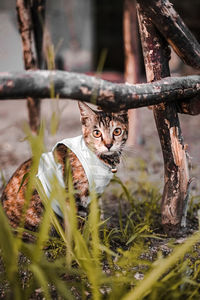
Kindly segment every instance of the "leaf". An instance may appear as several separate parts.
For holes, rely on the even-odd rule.
[[[5,267],[9,281],[10,279],[11,281],[14,275],[17,271],[18,251],[14,236],[13,235],[12,230],[9,224],[4,212],[1,203],[0,206],[0,242],[1,254],[2,254],[5,265]]]
[[[45,298],[45,299],[50,300],[51,298],[50,293],[49,295],[48,281],[46,276],[44,275],[46,275],[43,271],[38,265],[34,264],[33,264],[31,265],[30,266],[30,270],[32,271],[35,278],[35,279],[41,287],[43,291]]]
[[[6,185],[6,180],[4,176],[3,172],[0,168],[0,177],[2,178],[0,178],[2,182],[2,187],[4,188]]]
[[[174,249],[173,253],[166,258],[162,258],[155,262],[156,266],[150,271],[149,272],[142,281],[137,284],[135,288],[134,288],[123,297],[122,300],[139,300],[141,299],[146,295],[150,293],[153,287],[157,282],[162,275],[166,272],[180,260],[190,249],[190,248],[198,242],[200,238],[200,231],[197,232],[187,239],[187,240],[184,244],[176,246]]]
[[[127,200],[131,203],[131,200],[132,198],[130,194],[128,189],[127,188],[120,179],[116,176],[111,180],[111,182],[118,183],[122,188],[126,196]]]
[[[145,231],[149,231],[149,226],[148,225],[144,225],[143,227],[138,230],[135,234],[130,237],[126,244],[127,246],[129,244],[137,238],[141,233]]]
[[[28,178],[29,174],[30,173],[25,173],[20,184],[19,188],[17,192],[18,194],[20,191],[22,186],[27,178]]]

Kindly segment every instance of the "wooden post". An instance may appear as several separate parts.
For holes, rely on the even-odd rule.
[[[124,0],[123,28],[124,43],[125,61],[125,71],[124,73],[125,81],[132,84],[140,82],[139,81],[140,66],[139,62],[138,29],[137,23],[136,4],[136,0]],[[138,141],[139,131],[139,111],[133,110],[133,109],[128,111],[129,119],[129,136],[127,141],[128,145],[136,145]]]
[[[24,64],[26,70],[34,70],[42,66],[43,59],[42,54],[43,28],[44,22],[45,0],[34,0],[33,3],[29,0],[17,0],[16,6],[19,26],[19,30],[21,35],[23,48]],[[32,132],[36,134],[40,123],[40,100],[37,98],[27,97],[27,103],[29,118],[30,127]],[[36,51],[37,55],[35,57],[34,53],[34,47],[33,49],[34,42],[34,38],[35,40]]]
[[[189,184],[189,179],[188,168],[185,150],[175,103],[164,103],[153,107],[154,116],[161,144],[164,161],[164,182],[165,182],[161,206],[162,222],[165,231],[169,234],[175,234],[179,229],[181,225],[185,226],[186,209],[188,196]],[[138,0],[137,7],[138,11],[140,32],[143,50],[144,59],[146,71],[147,81],[150,82],[160,79],[164,77],[170,76],[169,66],[168,62],[170,58],[170,51],[167,43],[163,37],[154,26],[150,18],[144,12],[142,0]]]

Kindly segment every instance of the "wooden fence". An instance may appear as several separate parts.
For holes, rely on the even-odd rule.
[[[180,113],[195,115],[200,113],[200,76],[170,77],[169,63],[170,57],[169,44],[186,64],[200,70],[200,45],[174,9],[172,4],[167,0],[124,0],[124,17],[135,18],[134,13],[136,8],[137,13],[144,60],[146,71],[147,83],[141,84],[116,84],[95,77],[82,74],[51,70],[46,71],[40,70],[44,64],[44,58],[42,53],[43,31],[45,16],[45,0],[37,0],[31,1],[17,0],[17,6],[19,26],[23,44],[24,59],[26,71],[15,73],[0,73],[0,99],[28,99],[30,123],[33,131],[37,130],[39,123],[40,99],[50,98],[53,85],[55,94],[62,98],[91,102],[95,99],[95,103],[106,110],[115,111],[153,105],[153,111],[162,149],[164,161],[164,188],[161,207],[162,223],[165,231],[169,234],[174,234],[182,227],[186,226],[186,214],[191,180],[189,176],[186,150],[183,141],[178,115]],[[135,56],[134,47],[128,47],[125,54]],[[33,38],[36,46],[36,56],[33,55]],[[129,22],[129,26],[133,23]]]

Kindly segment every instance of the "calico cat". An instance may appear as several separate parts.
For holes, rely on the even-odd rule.
[[[77,192],[75,195],[77,210],[80,215],[87,214],[89,190],[91,185],[95,183],[97,193],[101,193],[112,177],[112,172],[116,172],[116,167],[119,163],[122,150],[126,142],[128,135],[128,119],[127,112],[113,113],[108,113],[101,111],[96,111],[92,109],[84,103],[79,102],[79,106],[82,126],[82,136],[70,139],[66,139],[56,144],[52,151],[44,154],[41,157],[37,175],[43,185],[45,191],[48,197],[50,193],[48,177],[52,170],[52,159],[53,164],[60,174],[57,175],[60,182],[64,184],[66,175],[66,160],[68,159],[71,169],[74,188]],[[28,176],[24,181],[24,175],[29,173],[33,159],[29,159],[20,166],[15,172],[9,181],[3,192],[1,200],[6,214],[12,227],[17,228],[19,224],[25,202],[25,193],[28,180]],[[37,230],[41,220],[44,208],[37,190],[34,190],[25,217],[25,228],[32,231]],[[57,202],[55,200],[52,207],[57,215],[62,218],[62,213]],[[44,167],[47,163],[48,167]]]

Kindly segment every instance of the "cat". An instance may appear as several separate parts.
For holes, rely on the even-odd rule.
[[[49,182],[48,182],[43,160],[49,163],[51,156],[56,164],[56,168],[60,165],[59,171],[62,178],[58,177],[64,184],[66,175],[66,160],[68,159],[71,169],[74,188],[77,192],[75,195],[77,210],[79,215],[86,216],[89,202],[89,192],[91,185],[91,180],[96,180],[98,194],[102,192],[102,186],[107,185],[112,177],[112,173],[116,172],[116,167],[119,163],[121,154],[128,137],[128,116],[126,111],[122,111],[118,113],[109,113],[92,109],[86,104],[82,102],[78,102],[80,113],[80,117],[82,125],[82,136],[70,139],[66,139],[57,143],[52,152],[44,153],[41,157],[37,175],[43,185],[45,191],[48,196],[48,190]],[[19,226],[25,200],[25,195],[28,178],[24,175],[29,173],[33,159],[29,159],[22,164],[15,172],[7,184],[1,196],[2,205],[12,227],[16,228]],[[26,211],[24,228],[36,232],[40,224],[44,208],[42,202],[36,189],[34,189],[28,209]],[[57,202],[55,200],[52,206],[57,216],[62,219],[62,213]],[[81,162],[81,157],[85,155],[86,157]]]

